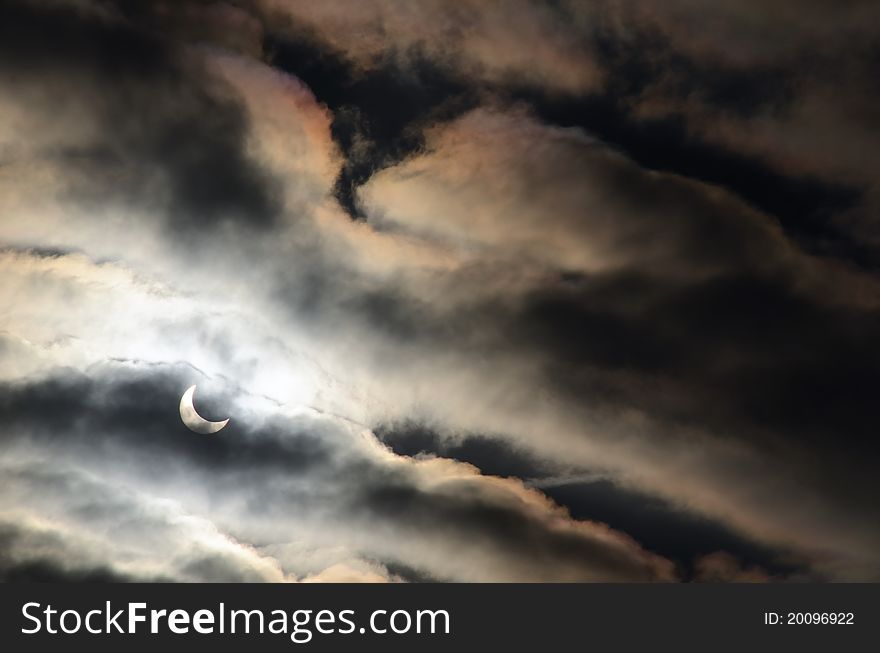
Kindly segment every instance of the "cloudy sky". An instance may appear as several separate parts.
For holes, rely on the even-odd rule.
[[[880,10],[872,0],[579,0],[326,0],[7,0],[0,5],[0,576],[8,580],[349,581],[880,581],[880,439],[880,112],[875,93],[880,70]],[[199,413],[230,424],[216,435],[193,434],[180,420],[179,398],[194,383]]]

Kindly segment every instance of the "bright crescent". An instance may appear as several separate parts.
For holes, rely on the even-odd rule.
[[[197,386],[193,385],[186,390],[181,399],[179,408],[181,420],[191,431],[201,434],[212,434],[217,432],[224,428],[230,420],[228,418],[222,421],[212,421],[206,420],[199,415],[195,409],[193,403],[194,392]]]

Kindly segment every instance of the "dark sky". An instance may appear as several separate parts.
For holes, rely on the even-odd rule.
[[[755,581],[880,579],[877,422],[880,379],[880,255],[878,133],[879,11],[875,2],[687,0],[440,1],[11,0],[0,5],[0,410],[0,577],[10,580],[160,580]],[[199,413],[230,424],[212,436],[193,433],[180,421],[179,398],[194,383]]]

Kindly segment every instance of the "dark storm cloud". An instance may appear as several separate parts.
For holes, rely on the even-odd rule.
[[[539,358],[541,379],[575,406],[586,400],[596,413],[610,415],[634,408],[663,424],[708,431],[755,448],[781,468],[793,469],[799,480],[858,510],[869,510],[876,486],[873,471],[879,455],[872,425],[875,417],[873,390],[880,382],[880,347],[877,308],[844,296],[826,297],[827,288],[847,283],[846,275],[819,284],[815,280],[827,273],[808,259],[799,259],[778,236],[737,203],[667,179],[656,179],[627,162],[606,160],[601,168],[582,168],[627,213],[614,228],[637,234],[633,259],[620,269],[594,273],[556,273],[517,296],[509,294],[443,307],[393,287],[337,290],[326,284],[323,299],[301,318],[325,329],[335,309],[352,316],[369,331],[416,348],[512,356],[524,351]],[[467,451],[483,445],[472,442],[427,447],[425,451],[472,462],[488,473],[526,477],[537,475],[510,451]],[[452,272],[438,286],[442,288],[478,287],[493,277],[492,268],[476,266]],[[379,435],[397,451],[411,456],[425,446],[417,434],[379,430]],[[572,224],[566,235],[570,241],[582,227],[585,242],[597,237],[586,218],[583,227]],[[581,170],[562,159],[558,166],[576,178]],[[522,178],[512,185],[528,192],[533,180]],[[712,553],[699,547],[694,553]]]
[[[610,412],[634,408],[677,427],[695,427],[748,443],[781,467],[796,470],[800,481],[860,510],[871,511],[877,484],[875,470],[880,457],[876,434],[876,388],[880,386],[880,351],[878,310],[824,305],[822,300],[799,293],[787,280],[733,274],[671,291],[659,300],[629,292],[625,300],[646,307],[634,315],[622,306],[602,306],[591,289],[546,291],[528,299],[524,312],[513,314],[503,327],[523,336],[525,342],[512,345],[548,350],[547,378],[575,401],[586,396]],[[638,383],[636,379],[662,379],[662,391],[653,383]],[[631,383],[612,380],[620,372],[632,377]]]
[[[630,283],[626,297],[611,304],[601,302],[605,283],[542,290],[527,298],[522,311],[511,315],[510,322],[530,346],[552,351],[552,358],[570,366],[571,374],[559,383],[577,393],[577,385],[570,385],[582,366],[650,374],[662,373],[683,384],[694,403],[673,417],[684,419],[690,409],[695,419],[708,418],[714,427],[751,419],[805,442],[822,441],[857,456],[878,453],[871,423],[875,408],[871,389],[877,385],[880,344],[876,337],[879,317],[876,309],[829,305],[824,300],[799,291],[788,278],[743,274],[727,274],[680,288],[672,287],[660,298]],[[650,406],[652,413],[674,408],[666,396]],[[634,314],[626,309],[630,302],[645,309]],[[638,396],[629,395],[621,401],[641,403]],[[647,394],[641,400],[653,402]]]
[[[524,478],[568,510],[574,518],[601,522],[630,535],[649,549],[677,563],[685,580],[692,578],[703,557],[722,550],[747,566],[757,566],[781,578],[808,572],[807,561],[796,562],[791,553],[762,545],[732,531],[725,525],[710,518],[688,512],[657,497],[625,489],[606,479],[583,480],[579,477],[589,477],[589,472],[551,464],[535,453],[516,449],[503,439],[477,435],[459,435],[454,438],[445,437],[425,425],[407,423],[376,428],[377,436],[395,452],[401,455],[436,455],[475,465],[485,474]]]
[[[173,41],[139,11],[123,17],[104,7],[85,9],[63,3],[42,3],[23,0],[6,3],[0,9],[0,83],[9,97],[23,100],[34,95],[40,83],[43,106],[31,106],[52,121],[78,120],[85,139],[36,153],[62,164],[67,170],[70,196],[91,206],[101,206],[110,198],[164,212],[169,226],[181,233],[233,222],[261,228],[273,224],[278,212],[277,182],[247,155],[248,118],[233,93],[177,41]]]
[[[646,581],[661,580],[663,576],[650,561],[641,566],[634,563],[629,553],[616,551],[600,541],[588,541],[576,533],[557,533],[547,530],[537,516],[522,514],[508,506],[496,504],[485,497],[469,494],[469,484],[462,483],[460,488],[450,485],[443,488],[441,492],[427,492],[410,484],[389,482],[368,487],[363,495],[355,498],[354,509],[366,508],[376,517],[380,526],[389,523],[394,525],[396,531],[406,537],[424,533],[443,537],[453,526],[468,534],[461,542],[487,540],[513,543],[537,568],[550,569],[555,565],[577,569],[587,560],[609,578],[618,580],[635,579]],[[591,580],[590,574],[575,573],[571,576],[551,574],[547,580]],[[450,501],[457,489],[463,491],[456,501]],[[523,574],[518,579],[527,580],[530,575]]]
[[[382,425],[375,429],[376,436],[393,451],[399,455],[412,456],[427,454],[449,458],[475,465],[482,472],[489,475],[527,479],[558,474],[564,471],[561,467],[542,460],[532,452],[528,452],[515,449],[503,439],[476,435],[469,435],[452,440],[445,438],[427,426],[413,422],[400,424]]]
[[[688,131],[686,121],[680,116],[646,119],[635,118],[615,93],[572,99],[543,98],[529,91],[514,96],[528,99],[542,119],[552,124],[581,127],[619,148],[645,167],[684,175],[728,188],[759,208],[777,216],[790,234],[810,251],[851,260],[873,267],[876,263],[876,254],[831,221],[831,217],[858,205],[862,192],[858,184],[845,184],[813,177],[801,177],[780,171],[764,159],[706,141]]]
[[[586,396],[609,407],[636,407],[669,420],[725,431],[748,426],[738,437],[753,437],[757,446],[768,440],[768,429],[789,442],[821,447],[826,455],[874,459],[877,447],[870,428],[878,353],[875,311],[816,304],[780,280],[727,276],[684,287],[664,286],[661,281],[626,274],[576,282],[564,281],[527,294],[513,310],[494,304],[438,324],[403,295],[382,297],[365,315],[375,329],[419,342],[439,340],[462,346],[461,334],[503,333],[505,346],[543,354],[547,380],[574,400]],[[470,441],[437,451],[419,427],[394,431],[379,430],[379,435],[398,452],[411,456],[423,450],[457,458],[469,447],[477,449],[463,458],[494,474],[522,476],[527,467],[511,452],[494,451],[491,441]],[[602,372],[665,377],[668,391],[658,394],[649,387],[611,383]],[[644,311],[633,312],[631,306],[646,306]],[[718,369],[719,357],[724,357],[724,367]]]
[[[580,482],[574,481],[544,485],[538,482],[537,486],[555,501],[566,507],[575,518],[597,520],[628,533],[654,551],[676,562],[685,581],[693,579],[702,558],[722,550],[745,565],[763,568],[779,579],[796,578],[802,574],[807,578],[810,573],[808,561],[799,559],[789,551],[776,549],[751,540],[733,531],[723,523],[678,508],[656,497],[626,490],[606,480]]]
[[[612,232],[609,249],[623,252],[614,269],[591,272],[550,274],[517,297],[500,296],[431,318],[431,310],[418,298],[401,294],[363,295],[356,308],[371,322],[399,338],[457,341],[467,347],[507,345],[512,351],[543,352],[548,378],[573,397],[600,395],[611,404],[644,406],[648,413],[718,429],[748,425],[758,442],[767,438],[765,430],[778,432],[784,439],[822,448],[825,454],[874,459],[879,451],[873,433],[874,389],[880,381],[879,313],[874,302],[861,303],[856,287],[838,296],[826,294],[834,285],[857,281],[840,269],[799,256],[763,217],[734,199],[678,179],[657,177],[624,159],[606,155],[588,143],[552,159],[552,149],[541,164],[569,178],[544,181],[545,172],[515,158],[520,149],[501,150],[500,163],[509,158],[512,166],[503,172],[516,181],[498,181],[499,188],[516,187],[523,213],[532,201],[540,208],[543,194],[554,196],[583,177],[607,205],[596,201],[590,191],[564,207],[573,209],[574,216],[545,216],[536,210],[533,218],[544,221],[551,246],[558,221],[566,227],[559,245],[581,237],[584,247]],[[680,396],[615,387],[593,373],[618,371],[662,376]],[[477,266],[452,272],[449,287],[467,286],[492,273]],[[506,206],[497,209],[486,199],[502,239],[513,226]],[[608,227],[599,214],[612,211],[617,220]],[[463,219],[461,238],[472,238]],[[467,181],[463,187],[479,189],[479,181]],[[577,209],[597,204],[581,217]],[[438,185],[453,198],[461,189],[445,189]],[[426,180],[434,169],[418,170]],[[441,210],[458,211],[458,203]]]
[[[765,467],[817,492],[831,505],[847,505],[855,516],[871,514],[879,450],[872,432],[876,415],[873,391],[880,382],[880,347],[875,287],[870,277],[803,253],[769,217],[727,192],[674,175],[658,175],[576,133],[537,125],[530,117],[480,111],[434,133],[428,151],[421,157],[379,174],[365,188],[367,212],[383,230],[421,235],[462,251],[498,256],[497,262],[460,266],[413,297],[404,292],[388,293],[362,313],[375,328],[423,348],[461,352],[500,365],[522,356],[534,387],[548,388],[574,410],[602,424],[582,435],[586,444],[601,438],[637,442],[646,429],[654,456],[671,457],[714,445],[749,449]],[[510,267],[537,264],[542,272],[519,283],[505,279]],[[616,432],[622,416],[635,413],[645,420]],[[423,296],[447,297],[445,306],[426,306]],[[505,384],[504,373],[492,383]]]
[[[596,55],[607,75],[602,92],[537,104],[544,119],[582,126],[621,148],[644,167],[675,172],[725,187],[779,220],[786,232],[808,251],[831,256],[875,269],[878,252],[846,215],[873,210],[870,197],[877,182],[872,163],[860,156],[860,129],[869,135],[877,118],[865,107],[863,89],[872,77],[865,64],[875,39],[870,26],[875,19],[869,3],[853,3],[845,8],[823,3],[780,3],[777,11],[765,11],[760,2],[713,8],[660,3],[643,13],[637,3],[608,10],[593,36]],[[814,148],[809,141],[826,142],[830,144]],[[828,130],[820,138],[814,129]]]
[[[419,343],[480,352],[500,348],[511,352],[526,351],[541,357],[543,380],[576,404],[587,398],[595,410],[613,415],[617,411],[636,409],[663,422],[706,430],[748,443],[785,467],[800,468],[801,480],[861,509],[870,510],[876,483],[874,471],[880,456],[876,434],[876,388],[880,386],[880,313],[874,305],[862,306],[839,302],[803,287],[803,279],[759,234],[736,224],[705,226],[705,208],[664,192],[663,204],[683,219],[681,232],[674,237],[677,264],[697,270],[710,261],[728,269],[704,278],[670,278],[644,267],[574,278],[562,276],[513,300],[510,296],[436,317],[417,299],[396,293],[362,300],[360,313],[376,330]],[[619,194],[631,193],[647,204],[652,201],[651,190],[625,179]],[[475,283],[464,274],[461,284]],[[455,457],[455,448],[440,452]]]
[[[765,109],[780,113],[794,100],[791,89],[798,71],[784,68],[767,71],[753,68],[732,71],[671,52],[667,43],[647,37],[623,44],[605,36],[598,51],[609,81],[601,91],[578,96],[561,96],[530,88],[504,90],[512,100],[526,101],[543,121],[556,125],[582,128],[621,150],[645,168],[675,173],[725,187],[756,207],[778,218],[788,233],[809,251],[837,257],[871,267],[877,265],[877,254],[832,219],[861,203],[864,190],[861,181],[848,183],[788,172],[759,155],[708,140],[690,128],[687,116],[675,110],[660,116],[641,116],[638,112],[640,95],[655,84],[661,84],[655,92],[664,103],[693,102],[697,97],[717,114],[732,113],[743,119]]]
[[[776,218],[806,250],[854,261],[868,267],[876,266],[877,250],[862,241],[841,216],[862,206],[869,184],[866,179],[791,170],[745,142],[723,142],[713,133],[724,120],[745,124],[772,119],[783,134],[792,115],[816,86],[839,85],[844,91],[860,81],[833,78],[839,68],[850,72],[869,56],[854,53],[863,43],[856,38],[848,51],[835,34],[823,34],[822,48],[811,48],[799,33],[781,56],[742,61],[719,52],[699,50],[668,29],[664,17],[646,18],[637,8],[608,6],[605,2],[538,6],[524,1],[520,10],[553,24],[566,37],[557,54],[595,65],[602,81],[561,90],[549,78],[538,79],[515,67],[506,75],[485,77],[492,64],[483,60],[476,74],[451,44],[498,36],[479,27],[480,10],[469,6],[459,15],[431,3],[404,16],[382,1],[371,3],[376,12],[310,11],[304,7],[267,2],[283,13],[289,11],[292,23],[266,41],[274,64],[301,77],[334,112],[334,136],[348,159],[337,182],[337,195],[350,214],[363,217],[355,190],[376,172],[424,146],[421,128],[451,119],[482,101],[527,105],[546,123],[581,128],[621,150],[645,168],[672,172],[724,187]],[[437,23],[448,44],[415,28],[421,18],[425,24]],[[776,15],[766,15],[766,31],[785,30]],[[810,161],[824,171],[834,170],[834,152],[830,162]],[[860,108],[842,106],[841,117]],[[533,66],[543,65],[537,52]],[[858,78],[869,85],[870,74]],[[362,41],[367,54],[358,53]],[[475,24],[463,23],[469,15]],[[822,15],[820,6],[810,10]]]

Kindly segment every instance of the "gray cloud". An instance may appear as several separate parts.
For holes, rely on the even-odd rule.
[[[175,416],[174,403],[184,370],[139,371],[126,366],[94,370],[92,377],[66,375],[38,383],[4,388],[1,415],[10,428],[3,442],[8,460],[33,462],[21,471],[8,471],[3,506],[14,514],[49,502],[58,521],[69,521],[95,536],[110,519],[117,542],[133,541],[148,530],[153,542],[169,529],[175,513],[192,514],[190,526],[200,533],[206,514],[229,531],[209,535],[231,541],[228,554],[208,555],[217,545],[184,554],[186,542],[165,544],[176,567],[163,572],[170,577],[224,579],[268,578],[272,569],[279,579],[285,562],[249,552],[276,540],[321,541],[328,529],[336,543],[374,558],[397,561],[451,579],[476,577],[488,580],[642,580],[670,578],[668,563],[639,549],[631,540],[594,523],[575,522],[536,493],[516,483],[477,475],[472,468],[439,461],[409,462],[385,451],[367,434],[350,431],[330,418],[238,413],[222,438],[193,437]],[[131,496],[134,491],[172,498],[173,513],[159,525],[155,507]],[[55,544],[45,554],[63,566],[84,553]],[[35,462],[45,465],[50,455],[63,460],[74,480],[62,472],[33,472]],[[115,555],[109,542],[97,538],[111,565]],[[373,535],[384,531],[405,536],[402,541]],[[100,483],[119,488],[107,499]],[[40,408],[51,403],[51,415]],[[83,480],[100,475],[101,482]]]
[[[191,45],[171,40],[137,16],[84,10],[68,3],[7,2],[1,13],[0,82],[5,98],[3,109],[12,124],[22,124],[28,131],[39,133],[42,125],[52,125],[48,133],[7,146],[4,164],[24,165],[31,159],[53,162],[64,176],[63,191],[66,199],[105,210],[108,201],[128,207],[133,203],[161,215],[178,236],[239,223],[258,229],[271,225],[279,211],[277,182],[247,154],[248,116],[235,92],[201,61]]]
[[[674,3],[512,3],[504,13],[481,3],[236,3],[185,2],[157,12],[153,3],[29,2],[6,3],[0,16],[0,212],[0,336],[3,486],[0,518],[8,551],[0,565],[6,578],[241,580],[639,580],[675,578],[670,556],[686,549],[692,577],[709,580],[804,578],[863,580],[878,576],[873,389],[880,369],[874,232],[873,113],[862,89],[873,71],[865,31],[867,4],[829,13],[824,3],[779,3],[773,10]],[[597,523],[620,513],[530,482],[539,476],[601,479],[623,494],[656,499],[672,529],[707,520],[725,535],[706,539],[736,552],[672,546],[646,529]],[[180,422],[175,409],[182,389],[198,380],[204,414],[233,421],[217,438],[194,437]],[[393,455],[376,439],[398,423],[431,433],[430,446]],[[497,445],[474,452],[474,433]]]

